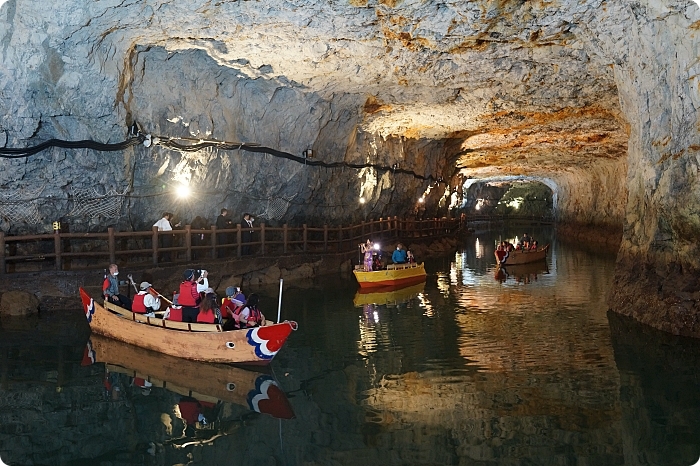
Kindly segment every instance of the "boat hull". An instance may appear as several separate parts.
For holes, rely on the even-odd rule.
[[[548,244],[536,251],[525,251],[515,250],[510,252],[505,262],[500,265],[508,267],[509,266],[530,263],[545,260],[550,245]]]
[[[223,331],[220,325],[206,324],[186,324],[148,317],[122,310],[120,314],[113,312],[96,302],[81,288],[80,292],[86,317],[93,333],[154,351],[185,359],[210,362],[268,365],[286,341],[291,332],[296,329],[296,322],[286,322],[248,329]],[[198,331],[188,331],[189,327]]]
[[[360,270],[354,270],[353,273],[361,288],[372,288],[392,286],[407,286],[413,284],[418,284],[426,279],[426,274],[424,264],[407,264],[395,265],[394,267],[383,270],[368,272]]]
[[[366,288],[361,288],[356,294],[353,301],[355,307],[362,307],[369,304],[395,306],[406,302],[422,293],[426,284],[422,280],[420,283],[411,285],[386,287]]]

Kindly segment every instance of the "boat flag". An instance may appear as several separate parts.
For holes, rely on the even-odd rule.
[[[88,323],[91,323],[95,310],[94,300],[81,288],[80,289],[81,298],[85,313]]]

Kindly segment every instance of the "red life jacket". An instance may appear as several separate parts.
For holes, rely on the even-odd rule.
[[[238,304],[230,299],[229,298],[225,298],[222,304],[222,310],[225,318],[234,318],[239,315],[242,310],[244,306],[243,304]]]
[[[199,306],[201,299],[199,294],[197,290],[197,283],[190,281],[185,281],[180,284],[180,292],[178,298],[178,304],[182,306],[193,307]]]
[[[171,306],[170,309],[170,313],[168,319],[168,320],[182,322],[182,307],[178,306]]]
[[[262,315],[259,309],[257,307],[249,308],[249,314],[247,322],[245,323],[247,327],[252,327],[259,326],[262,321]]]
[[[200,323],[207,323],[211,324],[215,323],[215,317],[216,317],[214,312],[213,309],[210,309],[206,311],[200,311],[197,317],[197,322]]]
[[[201,412],[201,406],[197,400],[192,399],[190,400],[181,400],[178,405],[182,419],[184,419],[188,425],[194,425],[198,420],[199,415]]]
[[[143,293],[143,294],[140,293],[135,296],[134,297],[132,304],[132,312],[143,314],[147,312],[144,302],[145,296],[147,294]]]

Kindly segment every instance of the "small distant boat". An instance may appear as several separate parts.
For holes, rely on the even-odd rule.
[[[415,297],[423,291],[426,283],[423,280],[420,284],[371,288],[361,288],[356,294],[353,301],[355,307],[361,307],[367,304],[386,305],[395,305],[404,303]]]
[[[371,288],[391,286],[405,286],[422,282],[426,279],[426,274],[423,263],[418,264],[413,263],[409,264],[389,264],[386,269],[376,271],[366,272],[362,269],[362,266],[358,266],[352,271],[361,288]]]
[[[246,329],[223,331],[222,325],[199,323],[187,323],[162,319],[131,312],[107,301],[102,305],[93,300],[84,289],[80,287],[80,293],[86,317],[93,333],[158,352],[181,358],[199,361],[264,365],[268,365],[282,347],[293,330],[297,330],[297,323],[292,321]]]
[[[91,361],[105,363],[108,371],[124,374],[147,381],[154,387],[164,388],[172,392],[204,401],[215,403],[220,400],[246,406],[253,411],[266,414],[282,419],[293,419],[294,413],[287,397],[271,375],[228,365],[190,361],[151,351],[98,335],[92,335],[88,344],[88,352],[92,352]]]
[[[543,247],[535,251],[531,250],[514,250],[510,252],[504,263],[499,265],[508,267],[513,265],[517,265],[534,262],[545,260],[547,252],[549,248],[549,243]]]

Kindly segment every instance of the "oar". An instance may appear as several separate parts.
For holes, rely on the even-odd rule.
[[[156,294],[157,297],[161,298],[169,304],[172,305],[173,303],[169,299],[162,295],[154,289],[151,287],[149,287],[148,291],[151,295]],[[129,274],[128,277],[131,283],[134,287],[136,291],[137,295],[139,291],[135,283],[131,274]],[[163,313],[166,311],[152,311],[155,313]]]
[[[138,288],[133,279],[133,277],[131,274],[127,274],[129,275],[127,276],[130,282],[133,286],[135,290],[136,293],[138,294],[139,291]]]

